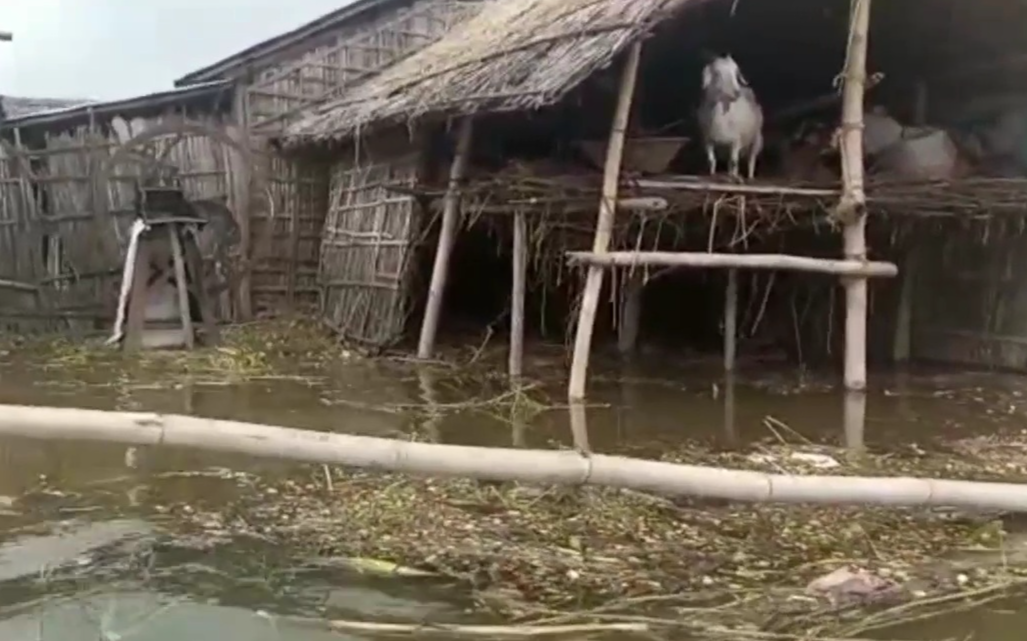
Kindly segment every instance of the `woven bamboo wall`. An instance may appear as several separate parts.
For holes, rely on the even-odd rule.
[[[1020,221],[980,223],[981,228],[999,225],[1011,227],[1004,230],[993,229],[982,238],[981,229],[967,230],[963,233],[951,233],[941,240],[925,239],[919,244],[920,255],[915,268],[914,295],[912,313],[911,351],[914,358],[963,365],[1005,368],[1027,372],[1027,236],[1020,227]]]
[[[421,210],[412,197],[391,189],[396,186],[412,187],[418,182],[424,156],[415,146],[387,141],[388,144],[372,145],[363,150],[360,158],[354,152],[331,167],[329,207],[321,238],[320,276],[323,289],[322,312],[325,319],[345,339],[376,347],[388,346],[402,337],[410,307],[410,275],[419,233],[422,227]]]
[[[301,56],[263,69],[246,91],[241,117],[247,124],[254,148],[267,152],[260,161],[266,163],[257,176],[267,176],[267,183],[255,182],[251,196],[251,240],[254,258],[252,284],[253,312],[260,315],[305,308],[316,301],[319,291],[317,280],[319,243],[329,200],[328,168],[301,160],[282,157],[272,153],[266,139],[280,130],[297,111],[339,93],[390,65],[396,60],[437,40],[458,22],[474,14],[484,0],[416,0],[410,4],[340,30],[330,45],[315,47]]]
[[[108,179],[101,182],[101,166],[127,139],[163,122],[162,117],[121,121],[121,131],[97,124],[44,133],[35,148],[12,146],[20,164],[31,168],[31,178],[20,183],[24,191],[13,197],[5,191],[3,219],[19,221],[5,226],[18,228],[19,276],[40,285],[39,314],[60,320],[59,327],[77,334],[106,327],[113,319],[128,232],[134,213],[134,187],[149,163],[142,159],[163,156],[161,166],[175,175],[190,199],[227,199],[231,168],[230,155],[221,143],[206,136],[174,134],[157,138],[134,159],[111,164]],[[213,115],[204,125],[212,130],[222,127],[220,119]],[[222,307],[218,311],[222,318],[232,318],[233,310]],[[35,329],[53,329],[53,322],[36,324]],[[9,260],[0,259],[0,264],[8,273],[12,271]],[[21,246],[22,237],[33,239]]]
[[[319,290],[317,283],[318,247],[328,201],[328,177],[326,168],[311,161],[270,154],[261,158],[268,178],[265,185],[255,185],[257,192],[250,208],[251,216],[253,271],[251,287],[254,314],[264,316],[289,311],[305,311],[316,307]]]
[[[16,148],[0,145],[0,330],[22,332],[46,322],[46,317],[39,315],[34,287],[45,276],[40,229],[33,222],[37,217],[31,184],[17,155]]]
[[[340,30],[329,45],[315,47],[300,57],[263,69],[248,90],[248,109],[251,127],[265,133],[273,133],[289,122],[289,118],[302,109],[339,93],[348,87],[376,73],[401,58],[437,40],[458,22],[474,14],[484,0],[415,0],[411,4],[380,15],[366,22],[352,24]]]

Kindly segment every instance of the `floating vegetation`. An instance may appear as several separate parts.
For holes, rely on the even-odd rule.
[[[546,487],[452,479],[428,479],[343,470],[332,470],[330,484],[320,467],[307,479],[258,484],[247,498],[234,506],[235,515],[216,518],[200,510],[167,509],[182,516],[184,527],[262,537],[348,566],[379,573],[399,568],[398,574],[428,573],[469,587],[481,609],[525,625],[570,625],[619,622],[685,630],[720,637],[775,639],[804,634],[853,637],[867,630],[1005,595],[1027,584],[1027,553],[1013,553],[1025,544],[1000,515],[949,510],[743,504],[662,497],[639,492],[589,487]],[[874,469],[892,474],[930,473],[940,467],[969,477],[971,472],[1012,479],[1020,473],[973,455],[923,454],[903,456],[867,454],[852,464],[841,457],[832,473],[861,474]],[[761,444],[748,453],[717,453],[692,443],[667,453],[666,459],[815,474],[823,458],[791,458],[785,445]],[[968,564],[950,560],[953,553],[969,549],[985,552]]]
[[[299,372],[310,372],[353,357],[352,353],[342,348],[324,327],[312,321],[297,319],[280,319],[223,327],[220,345],[192,350],[144,350],[130,354],[105,344],[101,338],[76,343],[62,337],[36,337],[28,338],[0,336],[0,350],[19,366],[41,371],[57,379],[75,378],[84,385],[109,383],[120,378],[131,378],[134,383],[149,386],[162,382],[171,387],[186,378],[195,383],[230,383],[285,374],[295,376]]]

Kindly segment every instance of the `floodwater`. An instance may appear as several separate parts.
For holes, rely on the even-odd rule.
[[[141,485],[165,502],[202,502],[209,510],[230,506],[241,474],[296,475],[300,467],[289,463],[182,450],[150,450],[142,467],[125,446],[0,437],[0,639],[54,641],[281,639],[300,641],[357,638],[328,632],[317,621],[327,618],[391,621],[468,622],[465,597],[449,588],[358,574],[322,566],[251,540],[214,545],[185,541],[169,535],[152,499],[132,494]],[[171,388],[104,381],[104,374],[74,378],[11,365],[0,365],[0,403],[175,412],[312,429],[392,437],[416,435],[441,442],[501,446],[558,447],[586,441],[594,451],[615,452],[645,444],[697,438],[726,448],[785,429],[809,439],[853,448],[917,443],[923,446],[954,435],[964,436],[1027,427],[1018,399],[1027,397],[1027,379],[1004,375],[922,371],[911,374],[878,374],[866,402],[849,400],[833,389],[834,382],[786,371],[745,372],[726,382],[709,366],[658,367],[595,365],[590,404],[582,418],[561,407],[543,409],[526,424],[496,411],[506,391],[501,376],[465,379],[445,367],[416,370],[408,364],[378,362],[341,365],[319,378],[267,378],[236,384],[184,383]],[[1019,603],[955,614],[951,620],[925,622],[900,631],[904,639],[979,638],[1000,641],[1021,637],[1027,610]],[[529,390],[532,399],[562,399],[563,376],[552,376],[552,382]],[[12,497],[23,497],[30,509],[12,509]]]

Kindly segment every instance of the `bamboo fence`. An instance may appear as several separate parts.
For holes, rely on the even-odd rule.
[[[324,291],[321,313],[328,324],[347,339],[369,346],[387,346],[402,336],[410,309],[411,266],[422,225],[420,209],[410,195],[397,192],[397,188],[414,186],[419,178],[422,156],[419,151],[404,149],[398,153],[373,149],[347,153],[331,167],[328,213],[322,230],[319,274]]]
[[[1022,484],[902,477],[798,476],[677,464],[568,450],[552,451],[433,444],[311,431],[179,415],[10,405],[0,406],[0,433],[37,439],[95,441],[135,445],[183,447],[311,463],[357,467],[421,475],[547,484],[600,485],[670,495],[684,495],[731,500],[788,503],[867,504],[897,507],[933,507],[942,506],[1027,512],[1027,492]]]

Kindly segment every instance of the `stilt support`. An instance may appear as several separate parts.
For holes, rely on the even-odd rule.
[[[841,141],[843,190],[836,217],[844,223],[844,256],[847,261],[866,262],[866,224],[862,133],[864,118],[864,101],[869,20],[871,0],[853,0],[844,80]],[[846,296],[844,383],[846,390],[860,392],[866,390],[866,361],[868,290],[866,277],[851,275],[843,280]]]
[[[628,356],[635,353],[640,329],[642,302],[645,280],[642,269],[632,268],[627,271],[624,300],[622,306],[618,328],[618,348],[621,356]]]
[[[736,356],[738,293],[738,274],[737,269],[729,269],[727,275],[727,284],[725,290],[725,297],[723,327],[724,353],[724,371],[729,374],[735,371]]]
[[[618,185],[626,131],[635,88],[642,45],[640,41],[632,45],[627,56],[621,76],[618,99],[606,152],[602,192],[593,247],[593,252],[599,254],[606,252],[610,244],[618,194]],[[593,329],[603,280],[603,268],[593,265],[589,267],[578,319],[568,393],[571,402],[584,400]]]
[[[451,167],[448,185],[444,203],[440,234],[437,247],[426,309],[421,329],[418,348],[418,358],[427,359],[431,357],[434,347],[448,274],[449,262],[458,229],[460,196],[459,186],[465,175],[471,148],[473,125],[470,118],[464,118],[459,125],[455,154]]]
[[[527,225],[525,213],[521,211],[517,211],[514,215],[512,285],[510,350],[509,359],[509,375],[513,381],[523,376],[524,337],[527,258]]]

